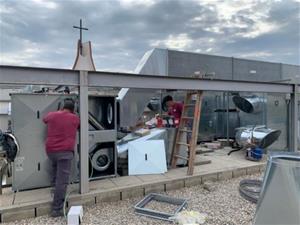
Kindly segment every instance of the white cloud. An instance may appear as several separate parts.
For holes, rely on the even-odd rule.
[[[153,5],[154,3],[155,5],[155,0],[119,0],[121,5],[126,8],[129,8],[139,6],[144,6],[148,7]]]
[[[221,29],[221,28],[218,24],[218,26],[205,27],[203,30],[214,33],[220,34],[224,33]]]
[[[17,51],[7,52],[2,52],[0,55],[0,64],[9,65],[16,65],[27,66],[31,65],[38,66],[46,66],[51,64],[42,60],[40,60],[42,55],[46,52],[51,50],[46,48],[47,47],[42,47],[42,46],[29,40],[24,40],[22,41],[20,40],[22,47],[16,50]]]
[[[164,47],[172,49],[181,50],[185,50],[189,48],[193,42],[193,41],[191,38],[190,39],[186,33],[183,33],[178,35],[169,35],[167,39],[163,40],[159,40],[152,43],[151,44],[152,47]]]
[[[8,7],[3,4],[0,4],[0,13],[3,14],[9,14],[14,12],[14,9],[12,7]]]
[[[254,38],[267,33],[273,32],[279,29],[280,27],[280,26],[273,23],[266,22],[262,21],[257,21],[251,28],[248,32],[240,33],[236,34],[239,36],[241,36],[247,38]]]
[[[35,3],[40,6],[43,7],[50,9],[55,9],[59,6],[58,5],[57,3],[53,1],[43,0],[32,0],[33,2],[34,3]]]
[[[251,10],[255,4],[255,1],[251,1],[246,0],[242,1],[221,1],[214,5],[216,8],[220,19],[229,20],[240,11],[243,10]]]
[[[203,29],[206,31],[218,34],[223,34],[225,30],[231,30],[236,33],[232,34],[235,36],[247,38],[255,38],[266,33],[274,32],[281,27],[277,23],[267,21],[269,18],[269,14],[271,7],[271,1],[265,1],[261,5],[262,1],[252,1],[244,0],[242,1],[220,1],[216,4],[212,4],[211,2],[207,1],[201,2],[200,0],[199,4],[208,7],[214,8],[217,14],[219,21],[218,23],[212,24],[212,26],[206,27]],[[193,21],[201,21],[202,17],[195,17]],[[235,32],[236,30],[240,30],[240,32]],[[253,23],[249,23],[250,20]]]
[[[299,35],[296,30],[299,25],[299,4],[291,0],[279,2],[269,0],[265,1],[249,0],[234,1],[206,0],[71,0],[0,0],[0,64],[41,66],[61,68],[69,68],[73,65],[76,49],[77,31],[72,29],[72,25],[77,24],[79,18],[83,18],[85,26],[89,27],[89,31],[84,33],[84,40],[91,40],[94,60],[98,69],[121,71],[134,69],[142,55],[151,48],[158,47],[210,54],[257,59],[274,60],[284,63],[299,64]]]

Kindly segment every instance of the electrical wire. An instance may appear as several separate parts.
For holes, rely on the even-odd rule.
[[[91,173],[89,177],[90,178],[94,177],[93,176],[93,170],[94,172],[92,165],[92,160],[90,155],[89,153],[89,158],[92,169],[91,167]]]
[[[14,205],[16,196],[16,194],[18,191],[19,190],[15,191],[14,190],[13,200],[12,201],[12,205]]]
[[[66,205],[68,204],[66,204],[69,197],[73,192],[78,191],[76,190],[72,190],[68,192],[65,197],[63,207],[63,212],[64,218],[67,218],[66,209]],[[71,184],[73,183],[69,183],[69,185]]]

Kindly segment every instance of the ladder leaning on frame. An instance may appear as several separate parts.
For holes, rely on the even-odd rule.
[[[187,160],[188,166],[187,174],[192,176],[194,169],[194,163],[196,154],[196,150],[198,134],[200,118],[201,110],[202,97],[203,91],[191,91],[186,94],[184,102],[183,109],[179,125],[174,148],[172,153],[171,168],[176,168],[178,158],[179,159]],[[180,146],[187,146],[187,157],[180,155]],[[187,142],[183,141],[183,133],[187,133]],[[194,108],[192,117],[188,115],[189,109],[193,109]],[[196,98],[196,102],[193,101],[193,96],[197,97]]]

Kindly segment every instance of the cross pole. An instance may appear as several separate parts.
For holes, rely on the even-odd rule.
[[[82,27],[82,19],[80,19],[80,26],[79,27],[77,26],[73,26],[73,28],[81,30],[80,31],[80,53],[82,56],[82,30],[88,30],[88,28],[86,28]]]

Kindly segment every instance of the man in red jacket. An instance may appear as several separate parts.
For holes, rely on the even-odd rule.
[[[53,202],[52,207],[52,211],[51,215],[54,217],[63,216],[63,206],[67,188],[69,181],[69,177],[71,169],[71,163],[74,156],[74,149],[76,141],[76,134],[78,127],[79,129],[80,120],[78,116],[74,114],[74,101],[71,99],[65,99],[63,110],[54,112],[50,112],[42,119],[47,126],[46,152],[48,156],[52,163],[52,182],[55,187]]]
[[[173,116],[174,118],[174,122],[177,128],[177,125],[178,127],[180,121],[183,108],[183,103],[174,101],[172,96],[168,95],[169,96],[165,96],[163,100],[163,104],[165,104],[168,110],[168,115]]]

